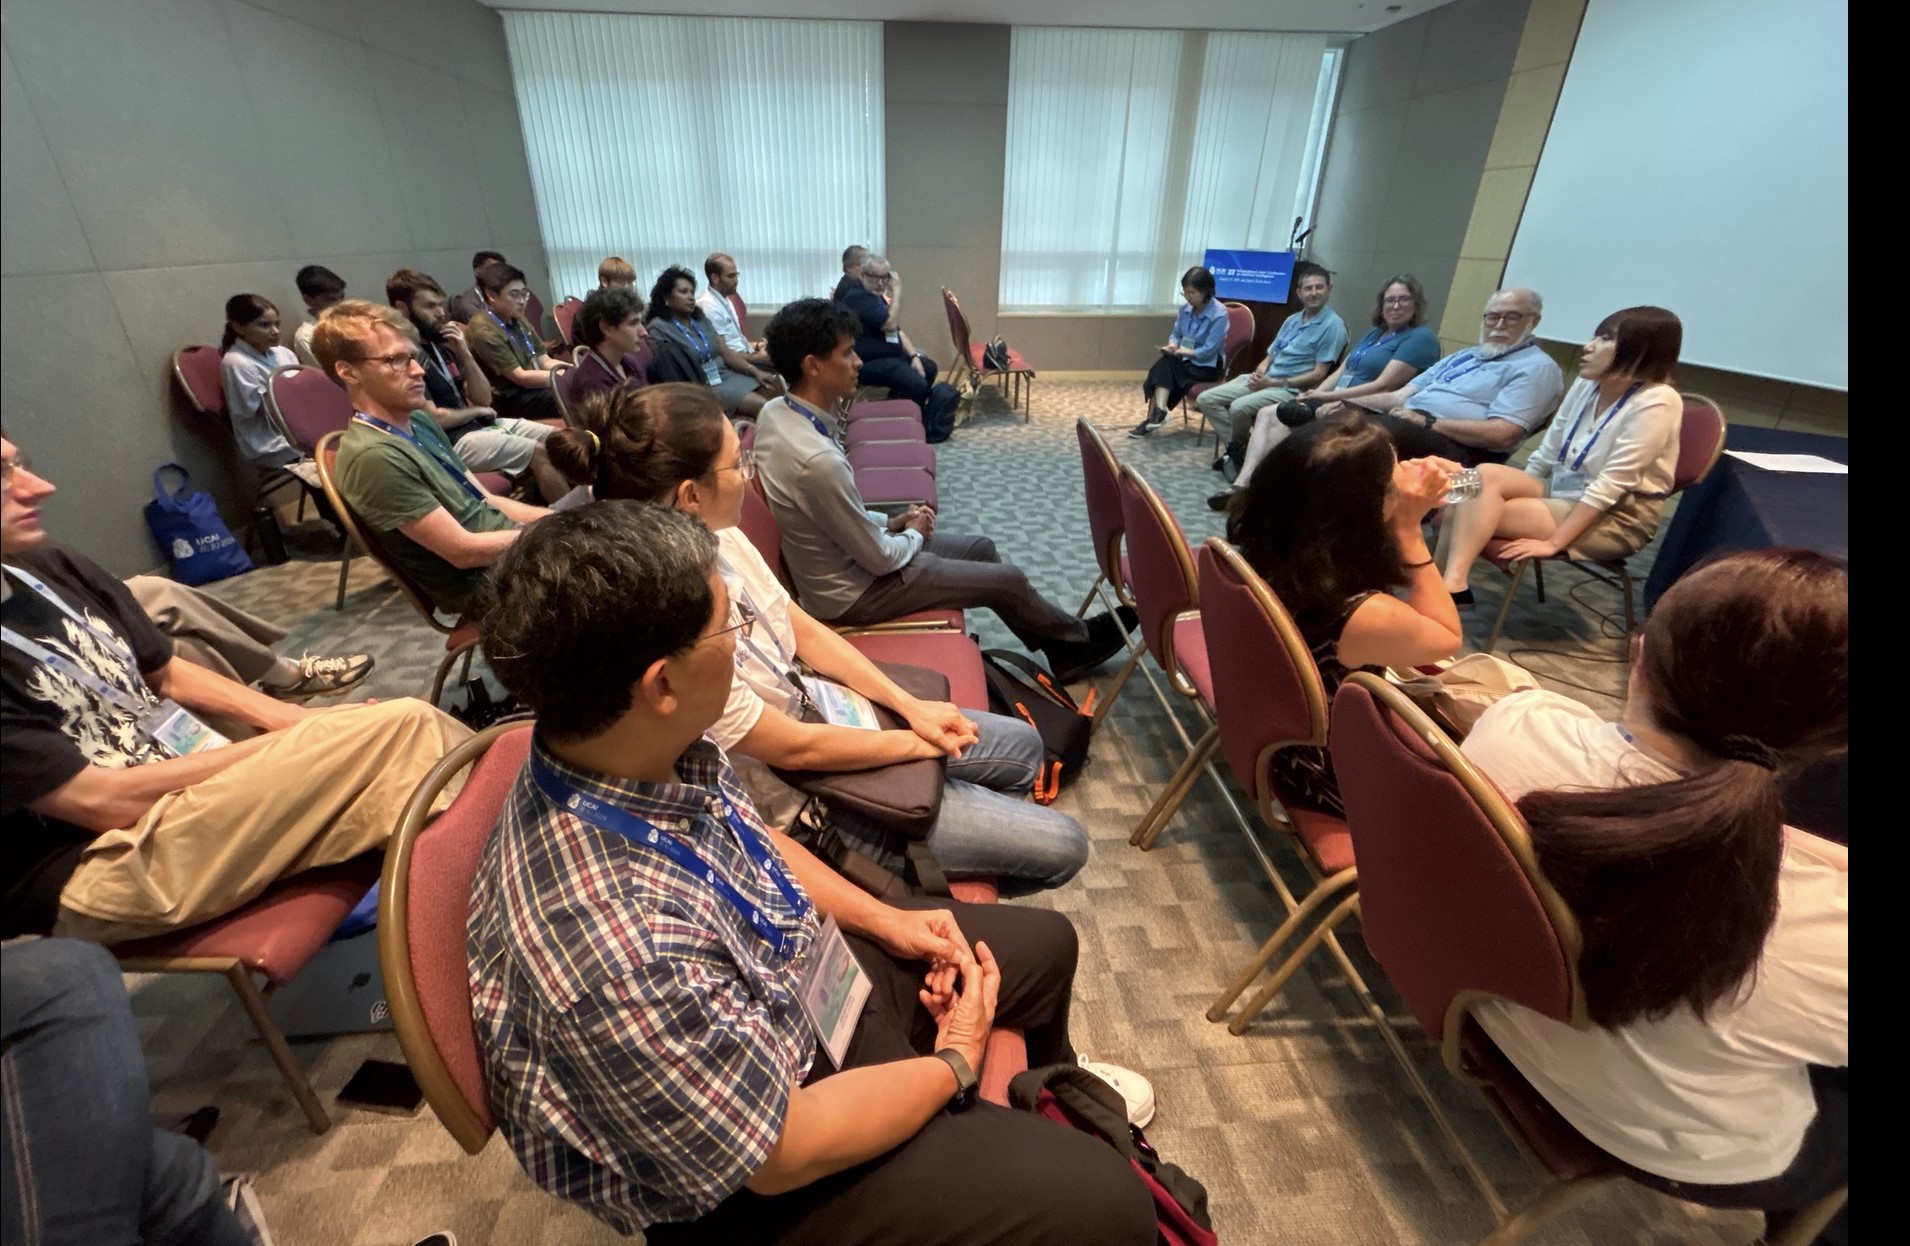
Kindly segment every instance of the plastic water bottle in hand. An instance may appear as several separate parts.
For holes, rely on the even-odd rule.
[[[1452,473],[1449,478],[1447,491],[1443,500],[1444,504],[1449,505],[1460,503],[1478,497],[1482,491],[1482,476],[1477,468],[1464,468]]]

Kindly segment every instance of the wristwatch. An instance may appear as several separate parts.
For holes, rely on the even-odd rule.
[[[979,1082],[978,1076],[961,1053],[952,1048],[942,1048],[933,1053],[934,1057],[944,1061],[957,1077],[958,1089],[947,1105],[950,1110],[959,1112],[967,1109],[976,1101]]]

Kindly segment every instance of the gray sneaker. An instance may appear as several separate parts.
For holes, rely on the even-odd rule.
[[[305,656],[296,661],[300,677],[294,682],[283,686],[261,686],[268,694],[280,700],[297,701],[340,694],[357,685],[370,675],[376,660],[368,653],[344,656],[324,657]]]

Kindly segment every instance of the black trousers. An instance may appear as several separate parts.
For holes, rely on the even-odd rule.
[[[1088,634],[1084,622],[1039,595],[1020,568],[1002,562],[993,541],[986,537],[936,533],[926,541],[922,550],[902,568],[878,577],[850,608],[828,622],[842,626],[868,625],[921,610],[985,608],[993,610],[1027,648],[1036,649],[1052,641],[1084,641]]]
[[[1168,409],[1177,406],[1195,383],[1219,381],[1221,372],[1218,366],[1197,365],[1185,356],[1161,354],[1152,364],[1143,383],[1143,394],[1150,402],[1157,387],[1168,390]]]
[[[894,357],[865,361],[859,375],[861,385],[886,387],[891,397],[908,399],[921,407],[928,441],[937,442],[946,438],[947,430],[952,429],[954,411],[960,400],[960,393],[950,385],[937,385],[938,367],[933,359],[921,356],[923,371],[918,374],[908,359]]]
[[[983,1242],[1005,1246],[1153,1246],[1155,1217],[1146,1189],[1128,1165],[1105,1143],[1026,1113],[979,1102],[964,1113],[939,1113],[909,1140],[884,1155],[783,1195],[761,1196],[742,1189],[696,1223],[652,1226],[645,1240],[655,1246],[967,1246]],[[1073,1058],[1066,1031],[1077,950],[1075,930],[1065,916],[1047,910],[914,899],[899,902],[902,907],[950,909],[970,942],[986,942],[1003,970],[995,1024],[1025,1030],[1031,1067]],[[873,985],[844,1063],[852,1069],[929,1054],[936,1029],[917,998],[924,966],[897,960],[870,941],[849,935],[850,945]],[[830,1076],[827,1057],[819,1053],[810,1084]]]
[[[1817,1111],[1796,1157],[1783,1173],[1765,1180],[1734,1185],[1709,1186],[1671,1180],[1615,1161],[1631,1178],[1648,1187],[1707,1207],[1762,1210],[1767,1213],[1767,1235],[1774,1235],[1787,1219],[1849,1183],[1849,1138],[1848,1068],[1813,1067],[1810,1073]],[[1816,1240],[1826,1246],[1843,1246],[1847,1241],[1848,1204]]]
[[[1467,467],[1503,463],[1509,458],[1510,451],[1494,451],[1466,445],[1416,422],[1403,419],[1393,412],[1365,412],[1366,417],[1384,427],[1392,437],[1398,457],[1402,460],[1424,457],[1442,457],[1456,461]]]
[[[492,406],[500,416],[540,421],[562,419],[563,415],[554,390],[546,389],[515,389],[509,392],[495,391]]]

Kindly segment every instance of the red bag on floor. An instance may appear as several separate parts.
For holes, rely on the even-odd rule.
[[[1207,1210],[1207,1196],[1204,1186],[1175,1165],[1162,1159],[1138,1128],[1128,1123],[1126,1106],[1120,1094],[1097,1077],[1074,1064],[1057,1064],[1020,1073],[1009,1082],[1009,1099],[1012,1106],[1103,1139],[1126,1159],[1148,1189],[1156,1208],[1158,1246],[1218,1246]]]

